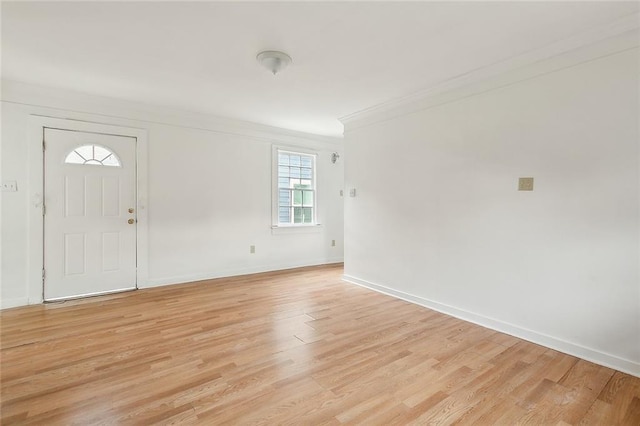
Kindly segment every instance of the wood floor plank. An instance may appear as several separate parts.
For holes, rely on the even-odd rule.
[[[196,282],[65,302],[8,309],[0,312],[0,411],[2,425],[133,424],[302,424],[325,425],[358,424],[374,425],[441,424],[640,425],[640,379],[341,281],[341,264]]]

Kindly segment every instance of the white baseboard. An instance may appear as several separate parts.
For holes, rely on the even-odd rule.
[[[259,273],[290,269],[299,267],[314,266],[328,264],[339,263],[343,262],[343,258],[329,258],[295,263],[291,263],[272,265],[264,265],[253,267],[234,269],[211,271],[203,273],[182,275],[176,276],[149,279],[143,283],[138,283],[138,289],[148,288],[206,280]]]
[[[618,357],[614,355],[589,348],[554,337],[505,322],[427,299],[400,291],[381,285],[372,283],[352,276],[344,275],[343,279],[348,282],[400,299],[488,328],[517,337],[588,361],[624,372],[640,378],[640,363]]]
[[[14,298],[8,299],[2,298],[0,301],[0,309],[5,309],[22,306],[25,306],[29,304],[28,302],[29,302],[27,297],[22,297],[20,298]]]
[[[177,284],[227,277],[290,269],[309,266],[314,266],[341,263],[345,260],[341,257],[337,257],[296,263],[291,263],[275,265],[265,265],[247,268],[213,271],[205,273],[184,275],[168,277],[150,279],[138,284],[139,289],[158,287],[163,286]],[[5,309],[33,304],[39,304],[44,302],[41,300],[29,302],[29,298],[25,297],[24,298],[0,299],[0,309]]]

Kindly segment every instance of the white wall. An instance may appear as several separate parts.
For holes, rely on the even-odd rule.
[[[148,134],[148,208],[149,278],[138,286],[145,287],[215,277],[343,261],[343,199],[338,193],[343,187],[343,169],[341,161],[334,165],[330,161],[330,153],[336,151],[342,154],[342,143],[340,139],[322,138],[242,123],[233,123],[194,114],[183,114],[157,108],[121,103],[112,100],[3,82],[2,123],[2,180],[17,180],[19,192],[2,192],[2,255],[1,288],[2,308],[38,302],[38,295],[30,294],[27,271],[29,260],[28,207],[33,195],[28,193],[29,168],[42,166],[29,163],[28,138],[29,115],[36,114],[145,129]],[[313,232],[271,233],[271,167],[272,143],[312,149],[319,153],[317,163],[319,217],[323,226]],[[256,254],[250,254],[249,245],[256,245]],[[331,247],[333,238],[337,244]]]
[[[637,48],[408,114],[389,117],[374,124],[347,127],[344,144],[348,160],[345,171],[346,188],[357,188],[357,197],[345,199],[345,273],[347,279],[509,333],[640,376],[639,177],[639,56]],[[517,177],[535,177],[534,192],[517,192]]]

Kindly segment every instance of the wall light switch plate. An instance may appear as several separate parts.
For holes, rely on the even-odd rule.
[[[532,177],[521,177],[519,178],[518,189],[520,191],[533,191],[534,182],[534,178]]]
[[[16,192],[17,190],[17,182],[15,181],[3,181],[2,184],[2,191],[5,192]]]
[[[349,196],[351,197],[355,197],[356,195],[356,190],[355,188],[351,188],[349,191]]]

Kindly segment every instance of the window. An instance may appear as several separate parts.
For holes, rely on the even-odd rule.
[[[121,165],[120,161],[115,153],[104,147],[97,145],[84,145],[76,148],[66,156],[65,161],[66,164],[96,165],[103,166],[120,167]]]
[[[274,214],[277,216],[276,225],[284,226],[289,225],[316,225],[316,215],[315,154],[276,149],[274,153],[275,158],[274,165],[278,168],[275,174],[277,186],[275,192],[274,202],[277,210]]]

